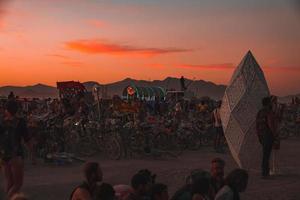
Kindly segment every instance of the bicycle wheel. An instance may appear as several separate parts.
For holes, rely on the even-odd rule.
[[[284,127],[280,129],[279,133],[279,137],[281,140],[286,139],[290,136],[290,131],[286,128]]]
[[[121,159],[122,155],[122,147],[120,139],[117,135],[113,134],[111,135],[106,137],[105,140],[105,151],[108,157],[113,160],[117,160]]]
[[[82,156],[89,157],[95,155],[97,152],[96,148],[92,145],[93,142],[91,138],[87,137],[83,138],[79,141],[80,142],[76,144],[76,153],[77,153]]]

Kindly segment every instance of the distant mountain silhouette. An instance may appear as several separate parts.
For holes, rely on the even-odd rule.
[[[23,97],[36,97],[43,98],[52,97],[56,97],[58,96],[58,92],[56,88],[54,87],[41,84],[35,84],[37,85],[21,87],[19,86],[8,86],[0,87],[0,95],[3,96],[7,96],[12,90],[16,96]]]
[[[171,89],[180,90],[180,83],[178,78],[168,77],[166,79],[162,80],[144,81],[146,80],[137,80],[129,78],[116,82],[107,84],[100,84],[94,81],[83,82],[84,86],[90,91],[96,85],[102,86],[107,89],[108,95],[112,96],[116,94],[121,95],[124,88],[130,85],[143,86],[158,86],[162,87],[166,89]],[[34,97],[45,98],[50,97],[55,98],[53,97],[58,97],[58,90],[54,87],[41,84],[37,84],[37,85],[21,87],[15,86],[8,86],[0,87],[0,96],[7,96],[11,90],[18,96],[23,97]],[[211,82],[201,80],[197,80],[193,81],[193,80],[186,79],[186,85],[190,85],[189,86],[188,90],[192,91],[199,97],[204,96],[208,96],[214,99],[222,99],[226,86],[224,85],[217,85]]]

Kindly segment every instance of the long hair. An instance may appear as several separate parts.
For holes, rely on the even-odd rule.
[[[240,169],[234,169],[225,179],[225,185],[229,186],[233,191],[234,193],[234,200],[239,200],[239,194],[240,190],[242,190],[246,189],[241,187],[246,187],[248,180],[248,173],[246,170]]]

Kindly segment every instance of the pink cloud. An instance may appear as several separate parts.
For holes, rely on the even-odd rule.
[[[65,42],[65,47],[70,50],[77,51],[82,53],[93,54],[97,54],[118,55],[127,55],[148,56],[152,56],[166,54],[175,53],[179,53],[191,51],[191,50],[175,48],[155,48],[143,47],[131,46],[122,44],[112,43],[97,39],[92,39],[90,40],[77,40]]]

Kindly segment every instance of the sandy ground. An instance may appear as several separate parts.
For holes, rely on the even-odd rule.
[[[92,159],[100,162],[104,173],[104,181],[113,184],[129,184],[131,176],[140,169],[145,168],[149,169],[158,175],[157,181],[168,185],[170,194],[173,194],[176,189],[184,184],[185,177],[191,169],[200,168],[209,170],[210,164],[210,160],[215,157],[222,157],[226,162],[225,174],[227,174],[232,170],[237,167],[230,154],[218,154],[213,152],[212,149],[207,147],[195,152],[186,152],[177,159],[146,159],[113,161],[105,159],[100,156]],[[282,142],[282,148],[280,154],[282,175],[275,176],[269,180],[261,180],[259,172],[250,171],[250,178],[247,190],[241,195],[242,199],[249,200],[300,200],[300,162],[299,158],[300,152],[300,138],[292,138]],[[67,166],[51,166],[41,163],[35,167],[27,163],[25,167],[25,179],[23,191],[30,196],[32,200],[67,200],[72,190],[77,184],[81,182],[82,178],[81,170],[82,164],[77,163]],[[1,180],[3,180],[3,176],[0,176]]]

